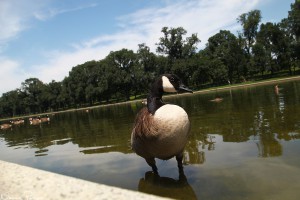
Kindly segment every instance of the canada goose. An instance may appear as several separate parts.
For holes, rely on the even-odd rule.
[[[214,102],[218,102],[216,103],[223,101],[223,98],[220,98],[218,97],[209,101]]]
[[[14,121],[10,121],[11,123],[15,125],[19,125],[24,123],[24,120],[22,119],[18,119]]]
[[[1,126],[0,124],[0,129],[4,130],[12,127],[12,125],[10,124],[2,124]]]
[[[50,122],[50,117],[48,115],[45,117],[40,118],[41,122]]]
[[[41,119],[39,118],[29,118],[30,125],[37,125],[41,123]]]
[[[279,95],[281,90],[283,89],[279,87],[277,83],[274,87],[275,94],[278,95]]]
[[[153,84],[149,92],[147,99],[147,107],[142,108],[137,115],[135,121],[131,136],[131,144],[132,148],[137,154],[145,159],[149,166],[151,166],[154,173],[158,173],[155,162],[155,158],[167,160],[175,156],[178,164],[179,171],[183,172],[182,160],[183,158],[183,151],[188,139],[190,127],[190,122],[187,114],[184,109],[176,105],[166,104],[162,101],[162,96],[164,92],[193,92],[186,87],[176,75],[170,74],[165,74],[160,76]]]

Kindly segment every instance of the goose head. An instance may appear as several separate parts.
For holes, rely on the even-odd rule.
[[[157,80],[153,83],[150,93],[151,96],[161,98],[163,93],[163,92],[170,93],[179,93],[186,92],[193,93],[192,90],[185,86],[182,82],[179,77],[174,74],[164,74],[160,76],[159,76]]]
[[[179,77],[173,74],[164,74],[160,76],[159,76],[153,84],[150,90],[149,95],[147,98],[147,103],[148,111],[152,114],[154,114],[157,109],[164,105],[164,103],[162,100],[162,96],[164,92],[169,93],[179,93],[186,92],[193,93],[192,90],[185,86],[182,82]]]
[[[179,77],[173,74],[165,74],[161,76],[162,82],[162,87],[164,92],[186,92],[193,93],[193,91],[185,86],[182,82]]]

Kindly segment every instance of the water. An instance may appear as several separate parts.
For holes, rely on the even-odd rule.
[[[184,154],[184,168],[185,176],[179,177],[176,160],[163,161],[157,160],[157,164],[160,176],[155,176],[144,160],[132,152],[130,148],[130,135],[136,113],[142,106],[141,102],[98,108],[87,111],[79,111],[57,114],[51,117],[51,122],[36,126],[29,125],[28,120],[23,126],[15,126],[11,129],[0,132],[0,159],[20,164],[100,183],[157,195],[181,199],[298,199],[300,194],[300,81],[291,81],[279,84],[280,89],[278,95],[274,90],[274,84],[223,91],[216,91],[204,94],[197,94],[168,98],[164,100],[182,106],[189,114],[192,126],[190,138]],[[211,102],[217,97],[223,98],[222,102]]]

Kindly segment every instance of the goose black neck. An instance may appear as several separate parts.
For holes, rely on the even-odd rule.
[[[147,98],[147,107],[149,112],[154,115],[155,111],[160,108],[160,107],[164,105],[163,101],[162,100],[163,91],[162,84],[162,80],[163,79],[159,78],[153,84],[149,92],[149,94]]]

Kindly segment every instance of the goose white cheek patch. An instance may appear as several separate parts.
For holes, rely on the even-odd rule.
[[[162,78],[162,84],[164,92],[177,92],[174,87],[170,82],[168,78],[164,76]]]

